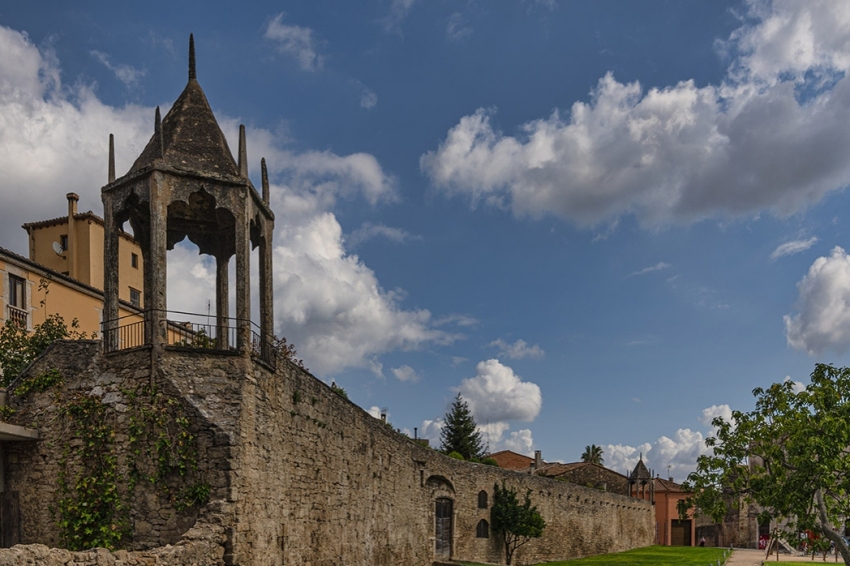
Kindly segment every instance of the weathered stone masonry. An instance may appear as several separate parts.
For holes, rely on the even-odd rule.
[[[325,384],[291,364],[280,363],[276,372],[247,356],[167,348],[153,364],[149,348],[103,355],[95,342],[57,343],[27,371],[31,373],[57,367],[63,375],[62,395],[80,390],[97,396],[115,412],[119,452],[126,449],[120,422],[124,392],[140,383],[156,383],[178,401],[198,439],[199,469],[211,486],[210,503],[204,508],[178,512],[151,488],[140,485],[136,491],[132,546],[138,551],[112,556],[120,564],[213,564],[327,566],[345,564],[382,565],[426,565],[434,560],[436,498],[444,496],[453,502],[452,558],[499,563],[503,553],[495,537],[476,538],[476,527],[482,519],[488,522],[494,482],[502,482],[530,495],[548,523],[543,537],[521,548],[516,559],[521,564],[604,553],[648,545],[652,540],[652,506],[646,502],[553,480],[480,465],[455,461],[409,440],[331,390]],[[59,535],[51,509],[57,497],[56,474],[63,444],[73,440],[58,437],[63,425],[50,417],[52,390],[12,399],[18,411],[13,418],[18,424],[38,427],[42,440],[35,443],[6,443],[6,488],[21,493],[21,542],[55,545]],[[12,554],[44,547],[28,547],[0,551],[0,565],[10,562]],[[152,562],[143,562],[140,553],[150,556],[164,550],[142,550],[176,543]],[[488,493],[487,508],[479,508],[480,491]]]

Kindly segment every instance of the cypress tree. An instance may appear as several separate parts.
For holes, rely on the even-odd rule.
[[[445,424],[441,432],[441,451],[446,454],[457,452],[467,460],[480,459],[484,454],[481,435],[477,430],[477,425],[472,415],[468,405],[459,392],[449,411],[445,416]]]

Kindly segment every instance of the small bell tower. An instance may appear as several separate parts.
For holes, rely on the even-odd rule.
[[[105,227],[104,244],[104,288],[103,339],[106,352],[137,345],[122,330],[126,325],[119,316],[118,287],[118,263],[130,259],[119,257],[119,234],[124,223],[128,221],[142,249],[144,268],[143,308],[144,314],[143,342],[157,351],[175,342],[175,332],[168,316],[166,290],[167,275],[166,252],[186,237],[198,246],[200,253],[213,256],[216,261],[216,323],[205,335],[213,339],[215,348],[222,350],[257,351],[258,346],[270,356],[273,336],[272,243],[274,216],[269,206],[268,178],[264,158],[262,162],[262,194],[258,193],[249,179],[244,125],[240,126],[238,156],[235,160],[197,79],[194,40],[190,34],[188,83],[165,117],[156,108],[153,136],[127,173],[116,180],[112,137],[110,133],[109,170],[108,184],[102,188]],[[259,248],[259,328],[252,330],[251,313],[250,257],[253,248]],[[235,259],[235,318],[230,318],[228,266],[233,255]]]

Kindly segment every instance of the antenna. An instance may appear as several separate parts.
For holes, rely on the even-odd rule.
[[[61,255],[65,251],[61,244],[57,242],[53,242],[52,244],[52,248],[54,252],[58,255]]]

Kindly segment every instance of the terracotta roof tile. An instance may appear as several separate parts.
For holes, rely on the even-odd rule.
[[[525,456],[509,450],[505,450],[489,455],[497,462],[501,468],[512,470],[520,470],[528,468],[535,460],[531,457]]]

